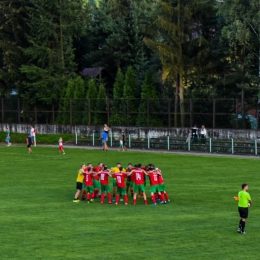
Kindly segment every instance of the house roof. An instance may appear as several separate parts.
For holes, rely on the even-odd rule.
[[[101,72],[104,68],[105,67],[98,67],[94,68],[84,68],[82,72],[81,71],[81,75],[86,77],[87,76],[94,78],[96,78]]]

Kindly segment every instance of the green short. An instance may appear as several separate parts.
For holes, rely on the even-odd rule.
[[[164,192],[165,190],[165,184],[163,183],[164,184],[159,184],[159,190],[160,192]]]
[[[127,181],[126,184],[127,187],[129,187],[133,188],[134,186],[134,182]]]
[[[94,182],[94,188],[96,189],[100,189],[100,181],[98,180],[94,180],[93,184]]]
[[[110,188],[109,185],[102,185],[101,183],[101,193],[104,193],[106,190],[106,192],[110,192]]]
[[[89,193],[93,193],[94,191],[94,186],[86,186],[86,192]]]
[[[116,187],[116,179],[113,178],[113,188]]]
[[[145,186],[143,185],[137,185],[137,183],[134,187],[134,192],[137,193],[140,191],[143,192],[145,192]]]
[[[150,188],[150,192],[153,193],[160,192],[159,187],[159,185],[151,185]]]
[[[126,188],[117,187],[117,194],[125,195],[126,193]]]

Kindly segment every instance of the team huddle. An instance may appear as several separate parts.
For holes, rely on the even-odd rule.
[[[161,170],[150,164],[146,166],[139,164],[133,166],[130,162],[126,170],[118,162],[117,166],[110,169],[105,164],[101,163],[93,167],[91,163],[87,164],[88,165],[83,164],[78,172],[76,183],[76,187],[77,191],[72,202],[79,202],[79,198],[81,195],[81,200],[87,200],[87,203],[94,202],[94,199],[100,196],[100,203],[104,205],[105,197],[107,197],[109,205],[115,202],[116,205],[123,200],[125,205],[128,205],[128,197],[129,192],[133,198],[133,203],[135,206],[138,198],[143,198],[145,206],[148,204],[147,196],[145,191],[146,187],[146,181],[149,177],[150,183],[150,190],[152,205],[156,205],[159,200],[161,204],[165,204],[170,201],[169,197],[165,189],[164,181]],[[112,178],[113,182],[113,190],[111,195],[109,183],[109,178]]]

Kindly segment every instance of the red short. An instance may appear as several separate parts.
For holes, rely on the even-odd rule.
[[[59,150],[63,150],[63,146],[59,146]]]

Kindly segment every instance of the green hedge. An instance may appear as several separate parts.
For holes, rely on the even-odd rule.
[[[57,144],[58,146],[58,141],[60,137],[62,137],[64,142],[64,143],[68,141],[75,140],[75,135],[71,134],[37,134],[36,136],[36,140],[37,144]],[[11,138],[10,142],[13,143],[25,143],[27,138],[28,134],[13,133],[11,132],[10,136]],[[6,134],[5,132],[0,132],[0,142],[5,142]]]

